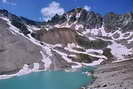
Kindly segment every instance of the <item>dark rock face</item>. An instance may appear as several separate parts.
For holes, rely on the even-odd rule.
[[[111,32],[112,31],[113,32],[117,30],[119,26],[117,20],[119,20],[119,16],[116,14],[111,12],[111,13],[108,14],[104,16],[105,29],[107,29],[107,32]]]
[[[21,32],[25,34],[26,35],[30,33],[25,25],[21,19],[17,16],[11,13],[10,13],[6,10],[0,10],[0,16],[7,17],[11,22],[11,24],[18,28],[20,31]]]
[[[4,9],[2,10],[0,10],[0,16],[8,16],[8,11]]]
[[[5,16],[9,18],[12,22],[12,24],[18,28],[26,35],[30,33],[27,29],[25,25],[26,24],[31,25],[35,25],[39,27],[41,27],[43,25],[54,25],[59,24],[68,23],[69,25],[74,23],[75,21],[77,25],[78,24],[82,24],[84,27],[84,29],[87,29],[100,28],[103,24],[107,32],[113,32],[120,29],[121,30],[124,32],[133,30],[133,13],[131,12],[130,12],[126,14],[116,14],[112,12],[109,13],[104,16],[102,16],[99,14],[92,11],[86,11],[85,9],[81,8],[77,8],[75,9],[74,9],[65,13],[62,15],[55,15],[52,19],[47,22],[38,22],[27,19],[23,17],[16,17],[18,16],[11,14],[13,13],[10,13],[6,10],[0,10],[0,16]],[[22,26],[17,26],[20,25]]]
[[[72,58],[73,61],[81,62],[86,63],[92,63],[93,61],[97,61],[99,59],[97,57],[93,57],[86,54],[80,53],[76,54],[77,56],[77,58]]]
[[[22,36],[18,34],[14,35],[15,34],[12,34],[6,21],[5,21],[1,19],[0,20],[0,51],[1,49],[0,54],[0,74],[9,73],[9,72],[12,73],[17,71],[21,69],[22,68],[24,64],[28,64],[39,63],[42,59],[42,55],[40,53],[41,48],[34,44],[30,41]]]
[[[113,58],[113,55],[111,53],[111,49],[107,48],[106,47],[103,51],[103,55],[107,57],[108,58]]]
[[[77,35],[76,38],[77,43],[81,46],[88,49],[90,48],[95,49],[103,49],[105,48],[110,44],[112,43],[109,41],[105,41],[100,39],[94,40],[92,41],[85,37]]]
[[[82,24],[84,24],[87,29],[98,28],[100,28],[102,25],[102,19],[101,15],[96,13],[92,11],[87,13],[83,10],[79,19],[79,23]]]
[[[113,32],[120,29],[123,32],[129,31],[133,30],[133,13],[131,12],[130,12],[126,14],[116,14],[112,12],[109,13],[104,16],[102,16],[99,14],[92,11],[86,11],[85,9],[81,8],[77,8],[72,10],[68,12],[67,12],[64,14],[60,16],[58,15],[56,15],[52,18],[53,19],[45,23],[45,24],[49,25],[48,24],[52,25],[51,24],[53,25],[65,23],[65,22],[69,24],[69,25],[74,23],[75,21],[78,24],[82,24],[84,27],[84,29],[87,29],[100,28],[103,24],[107,32]]]
[[[21,32],[25,35],[29,34],[30,32],[24,24],[18,19],[19,20],[15,19],[12,19],[11,24],[18,28],[19,30],[20,28],[20,32]]]
[[[38,22],[27,19],[23,17],[19,17],[11,13],[6,10],[0,10],[0,16],[7,17],[11,22],[11,24],[18,28],[20,31],[21,32],[25,35],[29,34],[30,32],[27,28],[26,24],[27,25],[34,25],[38,27],[40,27],[43,23],[42,22]]]
[[[77,22],[77,24],[81,24],[85,27],[84,28],[92,29],[90,28],[100,28],[102,25],[102,20],[103,20],[101,15],[96,13],[92,11],[89,12],[84,9],[80,8],[75,8],[77,9],[74,9],[60,16],[59,15],[55,15],[52,19],[53,20],[48,21],[47,25],[48,24],[53,25],[57,24],[61,24],[65,22],[69,24],[73,24],[76,20]]]
[[[131,12],[126,14],[120,15],[114,13],[110,13],[106,15],[105,15],[103,19],[104,19],[105,28],[107,32],[113,32],[120,29],[122,32],[130,31],[133,30],[133,13]]]
[[[66,28],[54,28],[48,31],[45,31],[44,29],[37,32],[38,33],[34,35],[38,40],[51,44],[63,44],[72,43],[76,43],[76,39],[75,41],[77,33],[74,31],[70,29]]]
[[[44,23],[43,22],[39,22],[31,20],[28,19],[24,17],[20,17],[20,18],[25,24],[30,25],[35,25],[33,26],[41,27]]]
[[[61,24],[65,22],[67,20],[65,16],[64,15],[60,16],[57,14],[53,17],[53,18],[46,23],[45,24],[55,25],[56,24]]]

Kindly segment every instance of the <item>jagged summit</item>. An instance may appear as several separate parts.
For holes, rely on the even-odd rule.
[[[88,11],[82,8],[74,8],[76,9],[72,9],[72,10],[67,12],[62,15],[60,15],[56,14],[52,19],[47,22],[39,22],[27,19],[28,18],[23,17],[19,17],[11,13],[4,9],[2,10],[0,10],[0,16],[5,16],[9,18],[11,20],[19,22],[28,24],[29,25],[35,25],[39,27],[41,27],[43,25],[49,25],[53,26],[56,25],[60,25],[66,27],[66,25],[72,28],[75,28],[76,24],[80,24],[83,25],[84,28],[82,29],[89,29],[100,28],[104,25],[107,30],[107,32],[108,32],[115,30],[121,29],[121,30],[125,31],[124,29],[128,30],[129,32],[133,27],[132,28],[133,20],[133,12],[131,12],[124,14],[117,14],[112,12],[108,13],[104,16],[103,16],[98,13],[93,12],[95,11]]]
[[[133,13],[131,12],[124,14],[117,14],[112,12],[108,13],[107,14],[103,16],[98,13],[96,13],[92,11],[86,11],[85,9],[81,8],[78,8],[74,9],[65,13],[62,15],[55,15],[52,19],[47,22],[44,23],[47,25],[53,25],[51,26],[57,25],[57,26],[59,25],[63,27],[67,27],[76,28],[77,23],[78,25],[82,25],[83,27],[83,29],[90,29],[101,28],[104,24],[104,28],[105,27],[107,32],[115,31],[116,30],[121,29],[122,31],[126,31],[126,30],[130,31],[133,27],[132,23],[133,19]]]
[[[0,14],[4,16],[8,16],[8,11],[4,9],[0,9]]]
[[[65,13],[64,14],[60,16],[61,15],[55,15],[50,21],[49,20],[47,24],[55,25],[58,24],[63,24],[63,23],[68,25],[81,24],[85,26],[85,28],[97,28],[101,27],[102,23],[102,16],[101,15],[96,13],[92,11],[88,11],[82,8],[77,8],[75,9],[74,9]]]
[[[105,18],[104,19],[105,27],[111,31],[108,32],[113,31],[120,29],[124,32],[132,30],[133,26],[133,13],[131,12],[124,14],[121,15],[117,14],[116,14],[112,12],[113,13],[109,13],[103,17]]]

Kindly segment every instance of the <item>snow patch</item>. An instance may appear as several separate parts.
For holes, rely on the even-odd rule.
[[[75,29],[75,30],[79,30],[84,28],[82,24],[76,24]]]
[[[52,56],[52,53],[51,52],[49,52],[50,50],[47,47],[45,49],[43,49],[43,51],[40,51],[40,53],[41,53],[42,57],[43,58],[42,61],[44,63],[44,66],[46,71],[47,70],[50,69],[50,65],[51,65],[52,61],[51,61],[50,56]],[[44,53],[43,51],[45,51]],[[46,52],[46,54],[44,54]],[[46,55],[47,54],[47,55]]]
[[[91,53],[84,52],[72,49],[73,48],[66,47],[63,49],[70,51],[70,52],[79,53],[86,54],[90,56],[100,58],[106,59],[108,58],[103,55],[98,55]]]
[[[87,49],[86,52],[89,53],[97,52],[98,53],[103,54],[103,50],[90,49]]]
[[[32,70],[39,70],[39,63],[33,63],[34,66]]]
[[[110,44],[109,46],[107,47],[111,49],[111,53],[119,59],[124,59],[124,56],[130,54],[132,54],[131,49],[129,49],[123,45],[117,43],[113,41],[111,46]]]

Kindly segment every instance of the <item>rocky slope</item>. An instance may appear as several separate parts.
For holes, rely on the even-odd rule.
[[[80,67],[84,65],[93,65],[110,63],[114,61],[123,60],[128,59],[133,57],[133,13],[131,12],[122,15],[118,15],[113,13],[109,13],[103,17],[99,14],[92,11],[89,12],[81,8],[76,8],[60,16],[56,14],[50,21],[46,22],[38,22],[27,19],[26,18],[17,16],[11,13],[6,10],[0,10],[0,67],[0,75],[17,72],[29,71],[29,72],[37,70],[55,70]]]
[[[14,28],[9,26],[6,21],[0,18],[0,74],[4,74],[6,73],[20,70],[23,66],[23,64],[29,64],[29,65],[34,63],[37,62],[41,62],[42,58],[41,54],[40,53],[41,47],[38,46],[34,44],[26,38],[22,36],[19,34],[14,33],[11,29],[15,29]]]
[[[133,89],[133,67],[132,63],[133,65],[133,60],[127,60],[127,61],[116,63],[103,65],[97,66],[99,67],[95,70],[94,75],[96,78],[96,79],[93,84],[88,86],[88,87],[82,89]]]

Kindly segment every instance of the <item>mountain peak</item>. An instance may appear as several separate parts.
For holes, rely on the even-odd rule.
[[[114,13],[110,13],[104,16],[104,17],[99,14],[92,11],[88,11],[82,8],[77,8],[65,13],[62,15],[55,15],[50,21],[43,23],[45,24],[40,23],[27,19],[23,17],[17,16],[11,13],[6,10],[0,10],[0,18],[1,16],[0,23],[0,28],[1,32],[0,34],[2,39],[0,43],[2,44],[0,51],[4,53],[7,57],[3,57],[5,65],[1,66],[6,69],[6,65],[10,64],[5,60],[11,60],[16,63],[10,65],[12,65],[16,67],[13,69],[17,69],[16,62],[20,59],[22,62],[24,58],[26,62],[18,63],[17,65],[31,64],[36,62],[40,65],[48,64],[45,60],[47,56],[49,59],[50,60],[54,60],[58,61],[57,64],[58,66],[59,62],[63,68],[66,68],[67,63],[71,62],[66,62],[65,66],[63,61],[63,63],[62,64],[63,59],[65,62],[65,58],[69,59],[75,62],[90,63],[97,60],[102,59],[104,62],[109,61],[109,62],[115,60],[111,57],[114,56],[118,59],[123,59],[128,58],[133,56],[132,52],[133,42],[133,21],[132,14],[130,11],[128,14],[118,15]],[[44,67],[48,69],[52,67],[55,63],[51,64],[50,63],[48,68],[46,65]],[[3,49],[3,45],[4,47],[9,49]],[[9,68],[9,72],[13,70]],[[40,62],[41,58],[43,60],[41,63]],[[9,55],[7,54],[8,50],[9,50]],[[9,45],[10,44],[13,46],[9,47]],[[38,25],[42,25],[39,28]],[[20,50],[20,54],[18,51],[16,50]],[[20,69],[23,66],[19,66]],[[16,42],[18,41],[23,41],[21,42]],[[36,55],[37,56],[32,56],[32,55]],[[43,56],[45,58],[43,59],[42,58]],[[0,70],[0,72],[4,72],[2,71]],[[70,56],[73,55],[74,53],[74,56]],[[3,63],[0,62],[2,65]],[[4,51],[7,50],[7,52]],[[64,54],[61,53],[64,52]],[[11,52],[12,55],[10,55]],[[3,21],[6,20],[8,21]],[[16,39],[15,41],[13,40]],[[29,45],[32,44],[34,45]],[[20,55],[23,54],[25,55]],[[18,55],[17,57],[15,56]],[[59,67],[54,67],[57,68]]]
[[[82,11],[86,11],[87,13],[87,10],[83,8],[75,8],[71,10],[66,13],[77,12],[78,12],[78,13]]]

